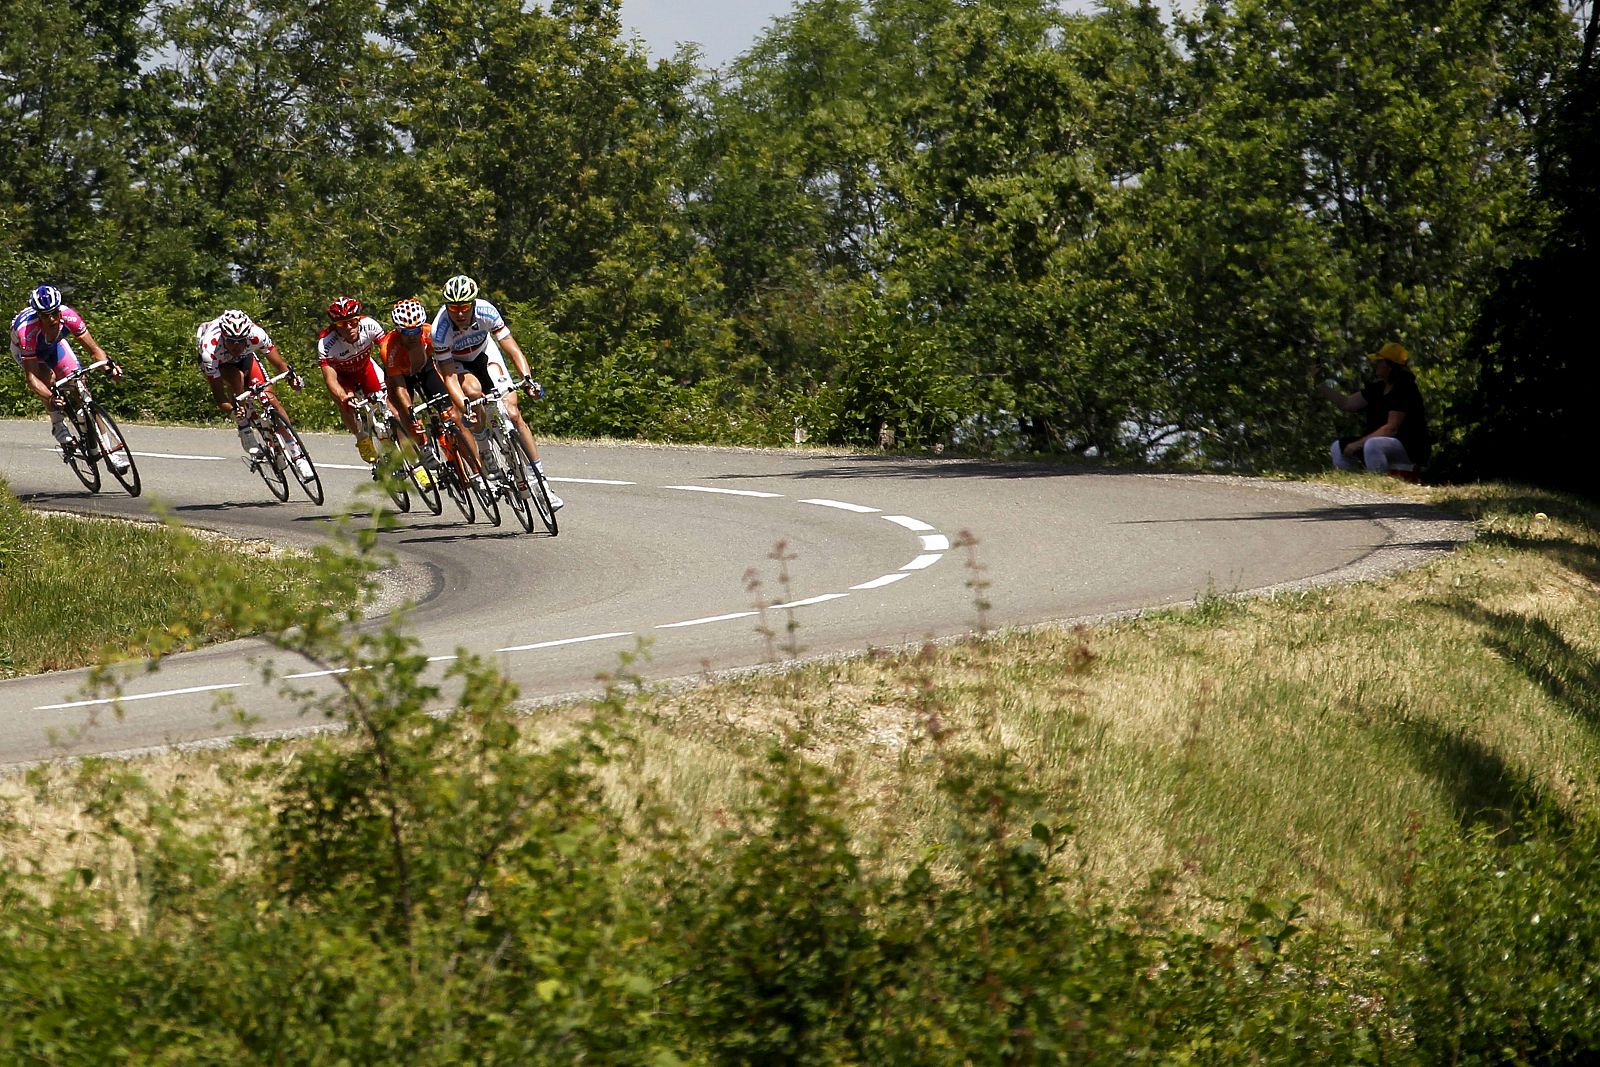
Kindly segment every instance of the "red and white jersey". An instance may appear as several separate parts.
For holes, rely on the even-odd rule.
[[[377,356],[376,343],[385,331],[377,321],[369,316],[363,316],[359,319],[356,340],[347,343],[340,335],[336,328],[331,325],[323,330],[317,341],[318,360],[321,365],[334,367],[336,371],[352,371],[359,368],[362,361],[372,359]]]
[[[218,318],[199,325],[196,339],[201,369],[208,379],[219,379],[222,365],[229,363],[249,366],[253,357],[263,354],[274,346],[268,333],[257,324],[253,324],[245,344],[236,352],[231,352],[223,347]]]

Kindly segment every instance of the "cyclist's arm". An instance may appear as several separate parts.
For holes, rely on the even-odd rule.
[[[96,362],[109,359],[106,353],[94,338],[86,326],[83,331],[76,335],[76,339],[81,339],[89,353],[90,359],[86,362]]]
[[[288,372],[290,368],[275,343],[268,345],[263,352],[278,374]]]
[[[526,378],[531,375],[530,368],[525,356],[514,336],[508,328],[503,335],[495,338],[502,350],[510,354],[516,366],[520,378]]]
[[[440,371],[439,376],[458,415],[465,418],[466,412],[466,400],[459,374],[453,371]]]
[[[232,412],[234,408],[233,398],[228,394],[223,377],[213,378],[208,377],[207,381],[215,401],[220,409],[226,412]]]
[[[320,363],[321,370],[325,384],[330,394],[338,406],[345,406],[348,402],[348,395],[339,383],[338,376],[332,366],[327,363]]]

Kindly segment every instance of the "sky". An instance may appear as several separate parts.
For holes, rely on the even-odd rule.
[[[660,59],[672,56],[680,42],[696,42],[700,47],[704,64],[720,68],[748,49],[775,18],[790,13],[794,0],[621,0],[621,14],[625,34],[637,34],[644,41],[653,57]],[[1089,10],[1094,7],[1090,0],[1065,0],[1063,6],[1070,10]]]
[[[792,6],[792,0],[621,0],[621,13],[625,34],[638,34],[656,59],[671,57],[679,42],[695,42],[700,46],[704,64],[721,68],[750,47],[775,18],[787,14]]]

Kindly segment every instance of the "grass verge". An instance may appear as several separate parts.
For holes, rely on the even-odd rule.
[[[163,647],[192,647],[241,635],[223,622],[207,592],[225,583],[297,605],[316,603],[321,593],[320,564],[308,557],[283,553],[268,545],[249,545],[202,537],[174,528],[144,523],[40,514],[24,508],[0,481],[0,678],[35,673],[145,655],[148,634],[161,633]]]

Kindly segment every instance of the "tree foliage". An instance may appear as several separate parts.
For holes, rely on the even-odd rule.
[[[1593,5],[1580,23],[1556,0],[1214,1],[1168,22],[1150,0],[1108,0],[1092,14],[1068,14],[1049,0],[801,0],[726,71],[699,70],[692,52],[654,62],[623,36],[618,0],[487,1],[464,9],[434,0],[135,4],[72,0],[48,23],[17,2],[0,6],[0,127],[7,156],[0,205],[33,274],[58,279],[125,349],[151,355],[149,384],[128,387],[140,411],[192,415],[185,326],[231,303],[261,316],[302,360],[328,298],[351,291],[377,307],[469,271],[537,344],[543,378],[576,388],[571,412],[555,394],[548,424],[581,432],[778,443],[798,416],[821,441],[941,444],[1200,461],[1236,467],[1314,463],[1335,425],[1309,389],[1318,366],[1353,387],[1368,351],[1397,338],[1413,351],[1446,454],[1464,471],[1515,451],[1494,436],[1531,415],[1548,424],[1576,367],[1549,333],[1574,306],[1592,212]],[[888,376],[911,404],[892,414],[864,379]]]

